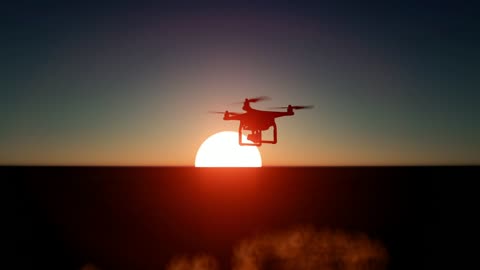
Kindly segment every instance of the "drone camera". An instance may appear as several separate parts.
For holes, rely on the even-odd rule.
[[[260,137],[260,133],[255,133],[257,134],[249,134],[247,135],[247,139],[255,143],[259,142],[261,140]]]

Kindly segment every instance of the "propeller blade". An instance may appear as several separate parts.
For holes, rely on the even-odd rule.
[[[249,102],[255,103],[256,102],[268,100],[271,100],[271,98],[267,96],[257,96],[259,97],[251,98],[247,98]],[[239,101],[241,102],[237,102],[231,103],[231,105],[238,104],[242,104],[245,102],[243,101]]]
[[[271,100],[271,98],[267,96],[260,96],[258,97],[254,97],[256,98],[247,99],[251,102],[255,102],[253,103],[260,101]]]
[[[308,105],[310,106],[291,106],[293,110],[294,109],[296,110],[303,109],[310,109],[315,107],[312,105]],[[283,106],[281,107],[269,107],[269,109],[288,109],[288,106]]]
[[[309,105],[307,106],[292,106],[292,108],[297,110],[300,109],[310,109],[315,107],[313,105]]]
[[[217,114],[225,114],[225,111],[208,111],[208,113]],[[239,115],[242,113],[234,112],[228,112],[227,110],[227,114],[232,115]]]
[[[223,114],[226,112],[216,111],[208,111],[208,113],[217,114]]]

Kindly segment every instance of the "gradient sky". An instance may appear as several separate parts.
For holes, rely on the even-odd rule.
[[[239,123],[223,121],[221,115],[207,114],[208,110],[240,111],[240,106],[227,104],[260,95],[272,96],[272,101],[255,104],[259,108],[289,105],[315,105],[315,109],[298,111],[296,116],[278,119],[279,139],[278,145],[265,145],[260,148],[264,165],[376,165],[433,164],[480,164],[480,92],[479,20],[473,5],[409,2],[374,4],[363,3],[326,5],[286,4],[211,5],[199,0],[202,5],[174,4],[143,6],[134,2],[114,5],[64,3],[19,4],[3,7],[7,16],[2,16],[7,29],[3,31],[0,92],[0,164],[133,165],[193,165],[197,149],[208,136],[223,130],[237,130]]]

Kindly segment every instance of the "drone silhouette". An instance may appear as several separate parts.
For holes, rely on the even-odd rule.
[[[222,114],[224,115],[223,120],[236,120],[240,121],[238,132],[239,136],[239,145],[244,146],[260,146],[264,143],[275,144],[277,143],[277,126],[275,122],[275,118],[294,115],[294,110],[314,108],[311,106],[295,106],[289,105],[285,107],[272,107],[269,109],[286,109],[286,111],[266,111],[254,109],[250,106],[250,103],[255,103],[261,101],[268,100],[271,98],[264,96],[253,98],[246,98],[243,102],[242,110],[246,113],[229,112],[228,110],[224,112],[216,111],[210,111],[210,113]],[[264,140],[262,137],[262,132],[267,130],[271,127],[273,127],[273,140]],[[247,139],[253,143],[242,142],[242,135],[244,130],[252,132],[247,135]]]

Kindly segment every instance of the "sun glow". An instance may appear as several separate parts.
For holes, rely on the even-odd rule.
[[[195,160],[195,167],[261,167],[262,163],[261,154],[256,146],[240,146],[238,143],[238,133],[231,131],[224,131],[215,134],[206,139],[198,149]],[[244,142],[249,140],[243,135],[242,139]]]

